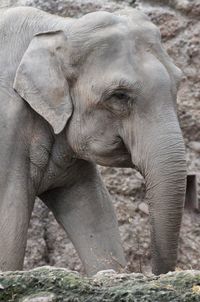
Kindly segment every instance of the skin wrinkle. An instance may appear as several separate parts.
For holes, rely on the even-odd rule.
[[[71,152],[70,148],[66,148],[66,146],[64,143],[64,133],[60,135],[60,139],[58,137],[52,145],[51,152],[51,157],[49,157],[49,160],[46,166],[46,169],[44,174],[43,177],[39,190],[40,194],[45,188],[47,186],[51,189],[54,181],[55,181],[56,177],[63,178],[63,176],[65,180],[67,173],[68,175],[68,171],[75,162],[76,160],[72,155],[72,150]]]
[[[185,163],[180,156],[181,155],[176,156],[176,162],[167,160],[166,158],[166,161],[160,161],[158,160],[158,156],[156,156],[155,163],[155,165],[152,159],[150,167],[148,164],[146,172],[144,175],[145,179],[147,183],[152,183],[153,181],[154,185],[159,185],[161,181],[162,183],[162,178],[160,177],[163,177],[163,182],[166,183],[166,181],[170,181],[170,178],[174,178],[176,174],[180,175],[185,172]],[[161,173],[159,170],[158,172],[158,176],[156,172],[157,171],[157,167],[160,167]],[[164,155],[160,154],[160,158],[161,157]],[[155,179],[157,179],[156,183],[155,183]],[[172,157],[175,155],[171,154]],[[167,166],[168,168],[165,167]],[[178,165],[178,170],[177,168]],[[176,171],[175,173],[173,172]],[[163,166],[163,170],[162,168]]]
[[[169,178],[166,184],[166,176],[162,176],[164,180],[155,183],[154,187],[152,187],[151,183],[147,185],[147,199],[150,206],[150,212],[152,231],[156,228],[158,221],[165,222],[164,226],[167,233],[159,232],[152,237],[152,246],[154,245],[154,248],[152,247],[152,251],[155,256],[159,258],[163,261],[167,263],[171,261],[173,266],[174,260],[176,257],[176,253],[172,251],[177,249],[177,243],[176,236],[174,237],[174,241],[171,237],[171,233],[176,234],[174,231],[180,228],[181,221],[177,219],[177,211],[182,213],[183,209],[183,204],[178,203],[179,198],[177,198],[177,203],[174,199],[173,188],[174,186],[176,189],[176,194],[178,197],[180,189],[180,196],[182,196],[183,189],[183,185],[178,186],[177,181],[173,181],[173,177]],[[168,202],[162,205],[160,209],[157,202],[157,196],[161,196],[160,195],[164,196],[164,197]],[[161,239],[161,243],[164,239],[167,243],[167,234],[169,235],[170,243],[171,241],[170,248],[166,246],[168,245],[162,247],[159,242]],[[169,259],[167,254],[170,249],[171,260]],[[166,221],[166,210],[169,214],[170,215]],[[163,259],[164,252],[166,254],[166,258],[164,261]],[[170,207],[172,201],[173,203],[173,208]],[[151,176],[151,182],[153,182],[152,175]],[[181,181],[180,176],[178,181]],[[166,190],[162,188],[165,186]],[[161,248],[161,252],[159,253],[160,248]],[[170,187],[170,190],[166,189]],[[155,208],[156,210],[156,216],[155,213]],[[173,166],[174,170],[176,168]],[[156,177],[154,175],[154,180]]]
[[[20,134],[15,132],[12,138],[12,139],[15,143],[16,141],[15,148],[9,149],[9,163],[7,163],[7,169],[5,169],[4,174],[4,178],[2,178],[1,182],[1,197],[2,201],[7,198],[4,197],[4,195],[6,195],[7,186],[4,184],[5,178],[7,183],[8,179],[12,179],[12,175],[17,173],[18,174],[20,175],[19,170],[20,172],[20,169],[16,160],[16,158],[21,151],[22,151],[21,144],[22,143],[24,143],[24,140],[18,135]],[[9,118],[12,120],[13,115],[11,114]],[[23,145],[26,146],[26,143]],[[10,168],[11,166],[12,168],[12,169]]]
[[[39,158],[37,152],[35,156],[34,151],[34,149],[38,150],[38,140],[40,139],[40,135],[37,134],[37,130],[38,124],[35,113],[34,115],[33,120],[33,125],[31,129],[31,133],[30,137],[32,138],[30,143],[30,147],[28,156],[28,160],[30,165],[30,172],[35,190],[35,193],[38,192],[40,186],[45,172],[45,168],[47,164],[46,160],[45,162],[44,159],[42,164],[41,162],[41,152],[39,152]],[[51,153],[46,151],[48,150],[47,146],[45,150],[49,155]],[[48,162],[49,157],[48,156],[47,160]],[[41,151],[41,146],[40,149]]]
[[[104,89],[99,101],[100,102],[102,102],[110,97],[114,94],[119,91],[121,91],[128,94],[132,99],[134,102],[134,97],[139,96],[141,92],[142,88],[142,83],[139,81],[137,81],[133,82],[133,83],[126,79],[124,79],[116,80],[118,79],[114,80],[108,85],[105,84],[105,89]]]

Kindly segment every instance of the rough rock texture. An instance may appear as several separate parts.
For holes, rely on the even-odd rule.
[[[199,60],[200,42],[200,5],[199,0],[153,0],[145,1],[139,0],[133,1],[129,0],[123,1],[95,0],[51,0],[47,1],[41,0],[1,0],[0,6],[13,5],[28,5],[37,7],[49,12],[65,16],[79,16],[97,10],[103,10],[114,11],[120,8],[130,6],[136,6],[146,12],[154,23],[159,26],[165,47],[178,66],[183,70],[185,76],[181,85],[178,97],[178,108],[181,125],[185,139],[187,150],[188,171],[200,172],[200,153],[197,147],[200,140],[200,58]],[[150,270],[150,242],[148,220],[148,209],[144,197],[145,190],[143,180],[139,173],[130,169],[101,168],[102,175],[113,199],[117,214],[121,234],[128,265],[127,271],[146,272]],[[52,215],[41,202],[37,199],[32,219],[30,224],[25,264],[25,268],[31,268],[37,266],[48,264],[67,267],[73,270],[82,271],[82,266],[74,249],[63,230],[58,226]],[[179,256],[178,266],[184,269],[200,269],[199,255],[200,245],[200,213],[185,211],[180,239]]]
[[[11,272],[0,274],[0,301],[3,302],[15,301],[24,302],[83,302],[133,302],[161,301],[170,302],[172,301],[177,302],[196,302],[200,301],[200,271],[189,271],[170,273],[159,277],[153,276],[147,277],[141,274],[100,274],[90,279],[81,277],[79,274],[62,269],[53,269],[49,267],[42,267],[42,268],[24,272]]]

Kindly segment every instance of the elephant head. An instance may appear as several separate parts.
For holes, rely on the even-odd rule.
[[[180,70],[174,65],[161,45],[159,30],[149,20],[144,14],[136,10],[127,10],[114,13],[100,12],[89,14],[74,21],[61,30],[57,31],[43,32],[34,37],[24,55],[17,71],[14,84],[14,88],[29,104],[36,111],[50,123],[56,133],[62,132],[66,134],[67,140],[76,157],[107,166],[136,167],[144,177],[146,182],[146,194],[150,210],[151,241],[153,273],[158,274],[174,270],[176,264],[178,239],[184,202],[186,171],[184,144],[176,113],[176,97],[177,89],[181,76]]]

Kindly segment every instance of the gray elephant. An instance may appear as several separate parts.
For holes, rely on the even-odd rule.
[[[116,218],[109,195],[96,168],[96,164],[108,166],[136,167],[145,178],[150,212],[150,219],[152,255],[152,269],[155,274],[165,273],[175,268],[177,257],[177,246],[183,208],[185,190],[186,170],[184,144],[176,113],[176,93],[181,74],[180,70],[173,64],[161,45],[159,31],[144,14],[136,10],[127,10],[114,13],[101,12],[91,13],[78,19],[69,19],[51,15],[33,8],[0,9],[0,119],[1,123],[0,138],[0,188],[1,192],[0,211],[0,270],[16,270],[22,268],[25,250],[28,225],[36,196],[40,198],[52,211],[69,236],[78,252],[87,274],[91,275],[100,270],[111,268],[118,270],[125,265],[125,261]]]

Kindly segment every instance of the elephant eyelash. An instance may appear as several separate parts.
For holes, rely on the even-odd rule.
[[[113,81],[110,85],[105,92],[105,94],[109,94],[107,95],[118,93],[123,93],[127,95],[131,95],[138,96],[141,94],[142,88],[142,82],[138,80],[132,83],[129,81],[125,79],[121,79],[120,81]]]
[[[119,99],[123,100],[121,99],[126,99],[130,98],[130,96],[127,90],[118,88],[119,89],[112,89],[110,88],[103,92],[103,93],[101,97],[101,100],[99,101],[103,102],[115,97],[115,98],[121,100]]]
[[[106,103],[113,100],[114,101],[119,103],[123,103],[125,105],[129,105],[133,103],[134,99],[127,91],[120,90],[117,90],[113,91],[109,93],[104,94],[103,101],[103,102],[107,102]]]
[[[110,98],[114,98],[120,101],[127,101],[131,100],[131,99],[130,95],[122,91],[117,91],[119,92],[115,92],[110,95]]]

